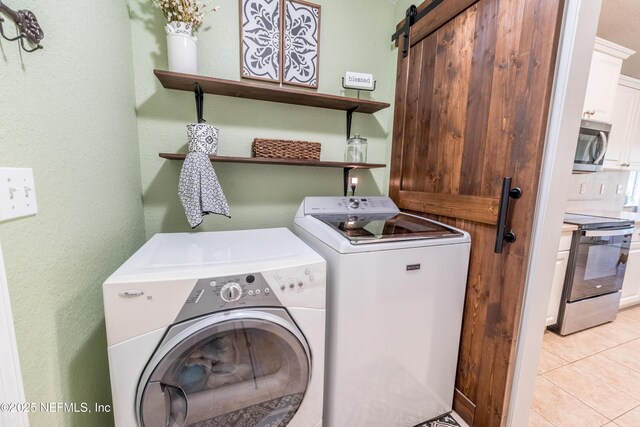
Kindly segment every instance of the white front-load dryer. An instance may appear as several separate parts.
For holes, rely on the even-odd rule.
[[[104,283],[103,288],[115,425],[121,427],[156,427],[271,426],[316,427],[322,424],[325,322],[325,261],[286,228],[222,232],[156,234]]]

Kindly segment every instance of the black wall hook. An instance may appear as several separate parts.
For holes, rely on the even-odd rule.
[[[199,84],[195,82],[195,97],[197,117],[197,123],[205,123],[206,121],[203,117],[203,92]]]
[[[18,34],[16,37],[10,38],[5,35],[2,23],[6,21],[0,16],[0,35],[7,40],[10,41],[20,40],[20,43],[23,50],[30,53],[43,48],[40,42],[44,37],[44,33],[35,16],[30,10],[22,10],[14,11],[0,1],[0,11],[15,23],[17,28]],[[27,40],[30,44],[35,46],[33,49],[28,49],[23,40]]]

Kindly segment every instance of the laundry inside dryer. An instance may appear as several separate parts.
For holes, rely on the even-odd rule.
[[[297,410],[309,380],[309,367],[291,345],[277,333],[259,327],[243,328],[239,325],[232,330],[222,332],[203,338],[197,335],[188,338],[195,343],[177,356],[166,356],[176,358],[159,381],[163,384],[174,385],[186,393],[183,399],[172,399],[171,412],[174,419],[184,419],[193,427],[245,425],[247,415],[255,419],[281,422],[293,416]],[[265,411],[265,405],[275,407],[277,411]]]
[[[302,378],[298,368],[292,367],[288,360],[284,360],[288,347],[276,336],[264,331],[255,329],[243,330],[223,333],[191,349],[175,362],[175,367],[173,371],[166,374],[163,380],[179,384],[187,393],[250,381],[257,383],[263,379],[269,378],[277,386],[277,381],[283,373],[288,378],[292,370],[296,370],[296,377]],[[304,373],[305,381],[309,370]],[[288,385],[283,382],[282,387]]]

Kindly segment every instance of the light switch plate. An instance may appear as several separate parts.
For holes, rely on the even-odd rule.
[[[622,194],[623,190],[623,186],[622,184],[618,184],[616,188],[616,194]]]
[[[579,194],[582,194],[586,193],[586,183],[581,183],[580,185]]]
[[[0,168],[0,221],[37,214],[36,194],[32,168]]]

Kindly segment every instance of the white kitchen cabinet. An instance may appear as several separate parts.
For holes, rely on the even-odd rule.
[[[632,242],[628,257],[622,291],[622,295],[620,303],[620,308],[623,308],[640,303],[640,242]]]
[[[552,285],[551,295],[549,301],[546,322],[546,326],[552,325],[556,323],[560,304],[569,255],[569,251],[558,252]]]
[[[565,276],[567,268],[572,235],[572,231],[566,231],[562,233],[557,257],[555,267],[550,298],[548,306],[546,321],[546,326],[548,326],[556,323],[563,289]]]
[[[617,85],[623,60],[630,56],[634,51],[600,38],[596,37],[585,97],[583,113],[583,118],[611,123],[614,115],[614,109]]]
[[[609,139],[609,143],[604,164],[605,169],[611,169],[640,170],[640,80],[624,76],[620,76],[619,83],[616,92],[616,97],[612,122],[612,127]]]

